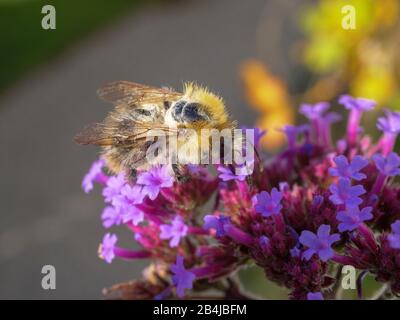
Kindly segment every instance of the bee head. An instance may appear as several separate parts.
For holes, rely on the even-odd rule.
[[[175,121],[189,125],[190,125],[196,128],[217,128],[217,129],[231,126],[225,107],[224,103],[220,97],[210,92],[205,88],[196,85],[192,83],[186,83],[183,97],[172,106],[171,114]]]

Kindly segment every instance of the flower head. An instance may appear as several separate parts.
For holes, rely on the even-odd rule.
[[[106,187],[104,188],[102,193],[104,198],[105,202],[113,202],[114,198],[120,196],[121,190],[125,184],[126,182],[125,176],[124,173],[119,173],[118,175],[114,176],[112,176],[107,180]]]
[[[124,209],[124,214],[123,212],[122,218],[124,223],[128,223],[129,222],[136,226],[137,225],[143,221],[144,221],[144,212],[134,205],[129,205],[131,206],[126,206]]]
[[[355,98],[349,95],[341,95],[339,99],[339,103],[343,105],[344,105],[345,108],[349,110],[366,111],[372,110],[376,105],[376,102],[373,100],[362,98]]]
[[[307,295],[307,300],[324,300],[323,296],[321,292],[309,292]]]
[[[263,235],[259,238],[259,243],[261,247],[262,248],[264,249],[268,247],[270,243],[270,239],[267,236]]]
[[[172,265],[170,269],[174,274],[172,277],[173,284],[176,286],[177,292],[178,297],[183,297],[185,289],[192,289],[193,285],[193,282],[195,278],[195,274],[185,269],[184,264],[184,260],[183,256],[178,255],[176,259],[176,261],[175,265]]]
[[[88,172],[84,177],[82,183],[82,187],[85,193],[89,193],[93,188],[93,182],[97,181],[103,174],[103,172],[102,168],[103,168],[105,164],[104,160],[100,159],[100,160],[95,161],[90,168]]]
[[[386,117],[380,117],[378,120],[377,125],[378,129],[382,131],[387,133],[396,134],[400,133],[400,113],[398,112],[394,112],[387,110],[385,112]]]
[[[104,209],[101,216],[102,221],[105,228],[109,228],[114,225],[120,225],[123,220],[123,215],[122,217],[121,211],[112,206],[108,206],[104,208]]]
[[[313,255],[317,254],[322,261],[327,261],[334,256],[334,252],[331,246],[332,244],[340,239],[340,234],[334,234],[330,235],[331,226],[323,224],[318,229],[317,234],[315,234],[310,231],[306,230],[302,232],[299,238],[300,243],[309,248],[303,253],[303,257],[307,260],[310,260]]]
[[[104,259],[107,263],[111,263],[115,256],[114,249],[116,244],[118,240],[117,236],[114,234],[107,233],[103,238],[102,244],[100,245],[99,250],[99,254],[100,258]]]
[[[358,197],[366,192],[363,186],[359,185],[351,186],[351,183],[349,179],[339,178],[338,184],[332,184],[329,188],[332,194],[329,198],[335,205],[345,204],[349,206],[356,206],[362,204],[362,199]]]
[[[170,247],[176,247],[179,243],[181,238],[186,236],[188,231],[188,227],[184,224],[184,222],[182,218],[178,216],[176,216],[172,222],[171,226],[166,224],[160,226],[161,233],[160,236],[161,239],[170,239]]]
[[[372,212],[372,207],[364,207],[361,211],[358,206],[354,207],[348,207],[343,211],[339,211],[337,214],[337,220],[341,222],[338,227],[340,232],[347,231],[351,231],[357,228],[363,221],[367,221],[373,218]]]
[[[217,171],[218,169],[219,174],[219,178],[223,181],[228,181],[233,180],[244,181],[248,175],[244,166],[242,171],[241,169],[243,168],[238,168],[238,170],[239,174],[235,174],[232,170],[231,168],[223,166],[218,166]]]
[[[358,172],[362,169],[368,165],[368,161],[362,157],[357,155],[353,159],[350,164],[345,156],[341,155],[334,158],[335,165],[337,166],[333,168],[329,168],[329,175],[334,176],[345,178],[351,178],[358,181],[366,178],[365,174]]]
[[[143,192],[143,187],[139,185],[136,185],[132,186],[128,184],[126,184],[121,190],[121,196],[123,196],[126,203],[133,204],[141,204],[146,195],[144,191]]]
[[[230,222],[230,221],[229,217],[225,216],[206,215],[204,218],[204,223],[203,228],[207,230],[214,229],[216,230],[216,233],[217,237],[221,237],[225,235],[224,225]]]
[[[301,113],[307,117],[308,119],[313,120],[320,118],[329,108],[330,107],[329,103],[325,102],[320,102],[313,105],[309,104],[302,104],[300,107],[300,113]]]
[[[392,224],[391,225],[392,230],[392,234],[389,235],[388,238],[390,245],[393,249],[400,249],[400,220],[398,220]]]
[[[143,185],[143,192],[148,195],[151,200],[155,200],[157,197],[161,189],[164,188],[172,187],[174,180],[170,174],[167,166],[156,166],[147,171],[140,173],[137,179],[137,184]]]
[[[386,176],[390,176],[394,177],[395,176],[400,175],[400,157],[397,153],[391,152],[386,158],[381,155],[377,154],[373,156],[373,159],[377,168],[382,174]]]
[[[285,125],[283,128],[279,129],[278,130],[282,132],[286,135],[289,147],[293,147],[295,145],[298,135],[302,133],[307,132],[309,129],[309,125],[302,125],[298,126],[290,125]]]
[[[270,194],[268,192],[264,191],[263,191],[255,196],[255,209],[257,213],[261,213],[264,217],[268,217],[272,215],[279,214],[281,209],[282,209],[282,204],[281,206],[280,202],[282,198],[282,193],[280,192],[275,188],[273,188]]]

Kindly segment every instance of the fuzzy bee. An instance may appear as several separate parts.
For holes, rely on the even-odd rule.
[[[122,171],[134,176],[137,170],[148,169],[149,163],[147,158],[148,152],[156,143],[161,134],[167,137],[178,136],[172,152],[177,154],[183,146],[200,145],[203,129],[231,130],[235,129],[235,123],[229,118],[224,103],[220,97],[210,92],[206,88],[190,83],[185,83],[183,93],[179,93],[167,88],[158,88],[126,81],[119,81],[102,86],[97,92],[101,99],[113,103],[115,107],[101,123],[96,123],[86,126],[75,138],[76,143],[85,145],[89,144],[102,146],[102,156],[106,160],[108,168],[115,174]],[[182,170],[182,164],[196,163],[198,154],[193,159],[194,155],[181,152],[177,163],[170,163],[171,167],[179,180]],[[167,142],[169,148],[171,143]]]

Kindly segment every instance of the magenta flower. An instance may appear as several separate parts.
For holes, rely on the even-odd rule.
[[[291,257],[300,257],[301,255],[301,250],[297,247],[299,246],[297,246],[293,247],[292,250],[291,248],[289,252],[290,252]]]
[[[230,222],[230,221],[229,217],[223,216],[207,215],[204,217],[204,221],[203,228],[207,230],[214,229],[216,230],[216,233],[217,237],[221,237],[225,235],[224,226],[225,224]]]
[[[119,225],[121,224],[123,220],[123,215],[122,217],[121,211],[112,206],[108,206],[104,208],[104,209],[101,216],[103,226],[106,228],[109,228],[114,225]]]
[[[231,168],[223,166],[218,166],[217,169],[219,173],[219,178],[223,181],[229,181],[233,180],[244,181],[248,175],[246,171],[244,170],[247,168],[243,168],[241,171],[239,167],[239,174],[235,174],[232,170]]]
[[[95,161],[90,168],[88,172],[84,177],[82,183],[82,187],[85,193],[89,193],[93,188],[93,184],[94,182],[98,182],[100,181],[105,182],[104,179],[105,176],[102,169],[105,165],[105,161],[101,159],[96,161]]]
[[[163,298],[172,299],[183,296],[187,289],[191,289],[190,297],[197,299],[209,294],[211,298],[246,298],[246,293],[229,280],[230,276],[249,263],[258,265],[267,279],[288,288],[288,299],[324,299],[325,291],[330,298],[335,297],[341,281],[340,274],[342,265],[353,265],[361,275],[368,272],[385,285],[385,292],[379,298],[400,295],[400,201],[399,197],[400,187],[396,179],[389,178],[400,174],[400,157],[393,151],[400,128],[400,114],[390,113],[377,124],[386,130],[378,141],[364,134],[360,127],[361,113],[372,108],[374,102],[342,95],[340,101],[349,111],[346,136],[341,136],[339,141],[332,141],[331,123],[338,119],[338,115],[329,111],[327,103],[302,106],[302,112],[311,120],[308,125],[299,127],[287,126],[282,130],[288,136],[288,146],[277,155],[268,157],[268,161],[261,155],[251,179],[246,179],[248,166],[242,165],[219,165],[217,178],[204,166],[188,165],[185,170],[191,182],[174,183],[168,167],[156,167],[144,172],[140,171],[134,184],[124,177],[109,175],[102,171],[102,165],[93,166],[83,184],[85,191],[90,190],[95,182],[103,185],[106,207],[101,216],[104,228],[120,225],[128,229],[136,240],[135,250],[119,247],[115,234],[106,233],[99,249],[99,254],[108,264],[115,258],[126,260],[150,259],[151,267],[146,269],[140,279],[109,289],[110,297],[145,299]],[[365,287],[361,276],[357,280],[358,297],[362,300]],[[263,133],[259,130],[254,130],[256,144]],[[192,283],[198,279],[202,279],[198,286]],[[373,158],[376,165],[368,165]],[[206,212],[203,225],[200,220]],[[214,286],[225,282],[227,286]],[[164,265],[172,267],[165,271]]]
[[[116,244],[118,240],[117,236],[114,234],[107,233],[103,238],[102,244],[100,245],[99,250],[99,254],[100,258],[104,259],[107,263],[111,263],[115,257],[114,249]]]
[[[393,249],[400,249],[400,220],[398,220],[392,224],[391,225],[392,230],[392,234],[389,235],[388,238],[390,245]]]
[[[170,239],[169,243],[170,247],[174,247],[178,246],[179,243],[181,238],[186,236],[188,232],[188,228],[184,223],[183,219],[181,217],[177,216],[176,216],[172,222],[171,226],[166,224],[160,226],[161,233],[160,236],[161,239]]]
[[[139,186],[141,185],[136,185],[132,186],[128,184],[121,189],[121,194],[124,198],[125,202],[128,204],[141,204],[143,201],[146,195],[143,191],[143,187]]]
[[[270,194],[268,192],[264,191],[260,193],[255,195],[255,208],[256,212],[261,214],[265,217],[270,217],[268,216],[279,214],[281,209],[282,209],[282,204],[281,206],[280,202],[282,198],[282,193],[280,192],[275,188],[273,188]]]
[[[309,292],[307,295],[307,300],[324,300],[323,296],[321,292]]]
[[[103,190],[102,195],[103,193],[104,201],[107,202],[113,202],[114,198],[120,195],[122,187],[125,185],[126,181],[124,173],[121,173],[115,176],[111,176],[107,181],[106,186]]]
[[[143,193],[148,195],[151,200],[155,200],[159,193],[162,188],[168,188],[173,186],[174,180],[170,174],[167,166],[156,166],[149,170],[144,172],[140,173],[137,179],[137,184],[142,185],[143,187]]]
[[[380,130],[387,133],[396,134],[400,133],[400,113],[398,112],[394,112],[387,110],[385,112],[386,117],[382,117],[378,119],[377,127]]]
[[[363,200],[358,197],[366,192],[363,186],[359,185],[351,186],[351,183],[349,179],[339,178],[338,185],[332,183],[329,189],[332,194],[329,198],[334,204],[338,205],[345,204],[349,206],[357,206],[361,204]]]
[[[143,211],[138,208],[134,205],[128,205],[123,208],[124,211],[122,217],[124,223],[131,223],[136,226],[144,220],[144,215]]]
[[[362,98],[355,98],[349,95],[343,95],[339,98],[338,102],[343,105],[346,109],[350,110],[367,111],[371,110],[376,106],[376,102],[373,100]]]
[[[283,128],[279,129],[278,130],[282,132],[286,135],[288,143],[289,148],[293,148],[295,145],[299,134],[306,132],[309,130],[309,125],[294,126],[292,125],[285,125]]]
[[[338,122],[342,120],[342,116],[338,113],[334,112],[330,112],[320,118],[323,120],[324,125],[330,125],[334,123]]]
[[[269,247],[270,241],[270,240],[267,236],[263,235],[259,238],[259,243],[262,249],[263,248],[265,250]]]
[[[377,154],[373,156],[373,159],[377,168],[383,175],[388,176],[394,177],[395,176],[400,175],[400,157],[397,153],[391,152],[386,158],[381,155]]]
[[[195,278],[195,274],[185,269],[184,264],[184,260],[183,256],[179,255],[178,255],[176,259],[176,261],[175,265],[172,265],[170,269],[174,274],[172,277],[173,284],[176,286],[177,292],[178,297],[183,297],[185,289],[192,289],[193,287],[193,282]]]
[[[311,104],[302,104],[300,107],[300,113],[307,117],[310,120],[314,120],[319,118],[328,110],[330,106],[329,103],[325,102],[320,102],[313,105]]]
[[[350,164],[345,156],[341,155],[334,158],[334,161],[337,167],[329,168],[329,175],[334,176],[345,178],[351,178],[358,181],[366,178],[365,174],[358,172],[362,169],[368,165],[368,161],[362,157],[357,155],[353,159]]]
[[[299,238],[300,243],[309,248],[303,253],[303,259],[310,260],[313,255],[317,254],[322,261],[327,261],[333,257],[334,253],[333,249],[331,247],[332,244],[340,239],[340,234],[334,234],[330,235],[331,226],[323,224],[318,229],[317,234],[315,234],[310,231],[306,230],[302,232]]]
[[[367,221],[373,218],[372,212],[372,207],[364,207],[361,211],[357,205],[356,207],[346,207],[346,210],[338,212],[336,216],[337,220],[341,222],[338,227],[340,232],[347,231],[351,231],[359,227],[362,222]]]

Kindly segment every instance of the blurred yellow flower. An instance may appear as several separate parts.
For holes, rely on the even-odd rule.
[[[311,71],[321,77],[316,82],[314,86],[319,88],[324,87],[325,91],[318,90],[318,96],[324,100],[332,97],[344,90],[349,90],[351,95],[368,97],[377,100],[380,105],[388,104],[392,107],[398,107],[397,97],[400,85],[400,75],[398,65],[400,53],[400,46],[397,45],[400,33],[399,0],[350,0],[346,1],[340,0],[320,0],[316,5],[307,8],[302,16],[300,23],[306,35],[302,60]],[[341,24],[343,17],[342,9],[343,5],[353,5],[356,15],[356,30],[345,30]],[[319,81],[332,81],[332,79],[342,84],[338,86],[320,86]],[[316,92],[315,88],[310,88],[310,91]]]

